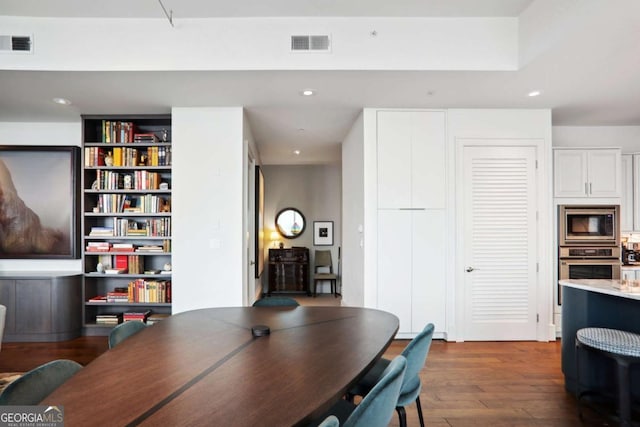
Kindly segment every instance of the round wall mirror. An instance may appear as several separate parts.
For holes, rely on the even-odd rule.
[[[304,216],[298,209],[289,207],[281,210],[276,216],[275,221],[278,232],[285,238],[291,239],[299,237],[305,231],[306,224]]]

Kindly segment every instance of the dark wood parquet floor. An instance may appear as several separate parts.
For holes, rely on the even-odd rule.
[[[512,426],[560,426],[613,425],[600,420],[593,414],[589,414],[589,422],[581,423],[577,416],[575,397],[564,391],[563,378],[560,367],[560,342],[541,343],[537,342],[479,342],[449,343],[439,340],[434,340],[426,364],[421,374],[423,386],[421,397],[427,426],[489,426],[493,427]],[[0,353],[0,372],[23,372],[53,359],[66,358],[87,364],[107,349],[106,337],[83,337],[72,341],[57,343],[3,343]],[[399,340],[393,342],[384,356],[391,358],[401,352],[408,341]],[[408,426],[418,426],[418,420],[414,404],[407,408]],[[398,426],[398,420],[395,414],[389,426]]]

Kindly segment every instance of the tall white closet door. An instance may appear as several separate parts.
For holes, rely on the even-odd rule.
[[[412,112],[412,133],[411,180],[412,202],[411,207],[418,208],[440,209],[445,208],[445,179],[446,175],[445,170],[446,161],[445,150],[445,113],[438,111]]]
[[[466,270],[464,284],[465,313],[464,340],[525,340],[536,339],[537,276],[536,269],[537,244],[535,163],[536,149],[532,146],[464,146],[463,150],[464,168],[464,203],[461,207],[464,217],[464,265]]]
[[[379,111],[377,119],[377,153],[378,195],[378,208],[386,209],[391,208],[411,208],[411,168],[412,158],[411,149],[413,117],[411,113],[399,111]]]
[[[446,332],[446,269],[445,265],[446,259],[446,226],[444,210],[422,210],[420,211],[412,211],[413,222],[412,245],[413,249],[412,284],[412,302],[411,306],[412,332],[419,333],[427,323],[434,323],[436,332]]]
[[[394,210],[378,210],[378,296],[378,308],[396,315],[400,321],[399,332],[411,332],[411,303],[412,257],[411,243],[412,237],[412,211]]]

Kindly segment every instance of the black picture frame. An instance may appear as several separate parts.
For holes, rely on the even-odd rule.
[[[314,233],[313,236],[313,242],[314,246],[333,246],[333,225],[334,225],[333,221],[314,221],[313,226]]]
[[[0,145],[0,191],[3,196],[0,200],[0,221],[3,225],[0,229],[0,259],[79,259],[80,236],[78,231],[80,227],[79,203],[80,183],[80,149],[76,146],[24,146]]]
[[[264,176],[261,167],[257,165],[255,167],[255,255],[256,259],[255,266],[255,278],[259,278],[264,270],[264,187]]]

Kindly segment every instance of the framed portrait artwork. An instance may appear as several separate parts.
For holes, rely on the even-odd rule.
[[[78,258],[79,232],[78,194],[79,190],[79,148],[74,146],[0,146],[0,192],[3,196],[0,200],[3,226],[0,231],[0,258],[18,259],[29,258]]]
[[[333,246],[333,221],[313,221],[314,229],[313,242],[314,246]]]

